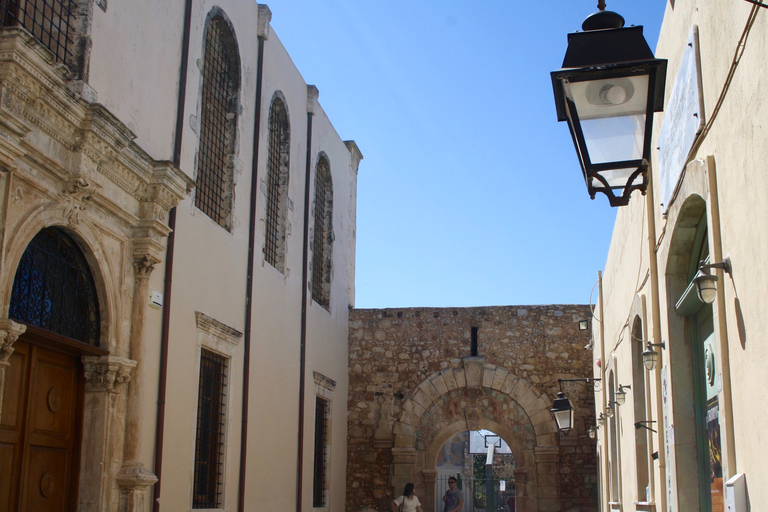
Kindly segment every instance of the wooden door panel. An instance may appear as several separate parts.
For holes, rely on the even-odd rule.
[[[38,446],[29,448],[28,455],[28,465],[25,477],[26,484],[22,498],[22,510],[40,512],[57,512],[66,510],[68,504],[69,486],[69,468],[71,464],[69,450]]]
[[[20,419],[24,414],[27,380],[26,375],[28,371],[29,359],[28,345],[23,345],[20,350],[15,350],[11,355],[9,359],[10,366],[6,366],[5,379],[5,386],[3,398],[3,405],[2,416],[0,419],[0,431],[9,431],[18,432],[20,427],[19,423]]]
[[[14,346],[15,350],[7,367],[2,420],[0,427],[0,512],[63,512],[74,509],[75,505],[82,407],[83,384],[78,356],[53,351],[36,344],[29,344],[19,340]]]
[[[5,511],[11,510],[11,503],[15,501],[15,491],[18,487],[17,471],[13,471],[16,462],[15,460],[18,455],[16,451],[16,445],[13,443],[4,443],[0,442],[0,510]]]
[[[76,411],[77,369],[73,366],[72,357],[54,353],[48,352],[39,354],[37,361],[36,376],[35,381],[31,384],[32,390],[30,394],[30,411],[32,422],[30,429],[31,436],[30,443],[35,444],[41,443],[40,436],[49,438],[47,442],[60,445],[56,440],[66,443],[70,442],[73,435],[74,425],[74,415]]]

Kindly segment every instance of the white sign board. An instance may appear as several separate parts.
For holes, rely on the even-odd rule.
[[[696,138],[704,126],[704,115],[698,33],[698,28],[695,24],[691,29],[671,95],[665,109],[665,115],[658,141],[661,195],[660,199],[664,212],[668,209],[670,202],[677,187],[687,159],[688,154]]]

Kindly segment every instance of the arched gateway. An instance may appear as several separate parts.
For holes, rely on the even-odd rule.
[[[438,474],[437,463],[445,443],[461,432],[488,429],[501,437],[510,447],[515,463],[515,512],[595,510],[597,493],[597,457],[595,443],[586,433],[594,423],[594,389],[575,382],[561,383],[576,408],[575,427],[567,437],[558,433],[549,411],[560,386],[559,380],[593,376],[592,352],[583,349],[590,342],[591,332],[582,328],[591,313],[589,306],[571,305],[546,306],[503,306],[468,308],[411,308],[354,310],[350,311],[348,432],[347,441],[347,512],[366,510],[389,511],[393,498],[401,493],[405,483],[412,482],[426,512],[442,511],[436,492]],[[462,478],[472,478],[471,470],[463,469]],[[474,502],[466,501],[464,511],[469,512]]]
[[[512,450],[516,464],[515,475],[517,498],[517,512],[530,512],[539,510],[539,499],[549,502],[558,495],[559,471],[559,452],[555,428],[549,410],[552,401],[529,383],[505,369],[485,362],[484,357],[467,357],[462,359],[462,368],[438,371],[424,379],[403,402],[401,415],[394,425],[394,445],[392,449],[393,471],[393,495],[408,481],[415,479],[417,494],[424,497],[424,510],[436,510],[435,495],[436,474],[435,463],[438,452],[446,441],[457,433],[469,430],[489,429],[501,436]]]

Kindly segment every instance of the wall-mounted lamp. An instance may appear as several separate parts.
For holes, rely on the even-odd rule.
[[[574,410],[570,401],[561,390],[557,394],[557,398],[553,401],[553,406],[550,411],[556,423],[558,430],[565,435],[572,429],[574,422]]]
[[[654,343],[648,342],[646,346],[646,350],[642,352],[642,357],[644,366],[649,370],[654,370],[657,364],[659,353],[653,350],[653,347],[660,347],[665,350],[665,343]]]
[[[584,319],[585,320],[579,320],[578,324],[580,332],[581,331],[588,330],[589,324],[588,320]]]
[[[631,389],[631,385],[619,385],[619,386],[615,394],[616,404],[620,406],[624,404],[626,400],[626,389]]]
[[[598,428],[603,426],[605,423],[605,419],[606,421],[605,415],[602,413],[601,412],[597,418],[597,420]]]
[[[727,256],[721,263],[706,264],[702,261],[699,266],[698,271],[693,280],[697,288],[697,292],[700,299],[707,304],[711,304],[716,298],[717,285],[716,283],[718,279],[716,275],[710,274],[708,270],[713,268],[720,269],[729,274],[730,274],[732,269],[730,260]]]
[[[605,410],[605,417],[608,418],[612,418],[615,414],[614,405],[615,407],[616,402],[610,401],[609,401]]]
[[[596,391],[599,391],[601,379],[589,378],[578,378],[574,379],[557,379],[561,389],[557,394],[557,398],[553,401],[553,407],[549,410],[556,422],[558,430],[566,436],[574,425],[574,410],[573,406],[562,390],[562,382],[580,382],[587,386],[591,381]]]
[[[595,439],[597,435],[599,427],[600,426],[593,426],[588,429],[588,435],[590,439]]]

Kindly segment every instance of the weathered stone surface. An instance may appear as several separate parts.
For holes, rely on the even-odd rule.
[[[349,351],[350,349],[347,512],[356,512],[367,506],[377,510],[388,510],[394,494],[407,482],[414,482],[425,512],[439,506],[425,489],[434,487],[435,466],[425,451],[445,438],[448,426],[465,425],[486,428],[489,424],[504,425],[520,456],[515,458],[519,504],[527,503],[530,509],[568,510],[563,505],[596,507],[596,459],[594,442],[587,438],[585,429],[593,423],[593,393],[577,383],[563,383],[563,387],[576,407],[576,427],[567,438],[575,443],[563,447],[548,410],[559,388],[558,379],[592,377],[592,356],[582,348],[590,341],[590,331],[578,331],[578,320],[590,318],[590,307],[575,305],[456,308],[411,308],[350,311]],[[374,417],[376,399],[383,396],[392,402],[392,443],[375,445],[372,428],[361,428]],[[477,357],[471,354],[471,332],[473,325],[478,331]],[[577,452],[561,452],[575,447]]]

